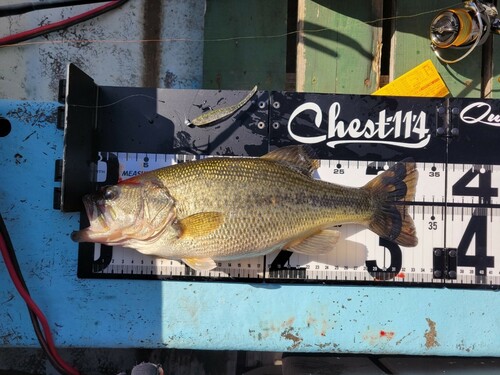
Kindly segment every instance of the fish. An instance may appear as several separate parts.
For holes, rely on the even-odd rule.
[[[231,106],[211,110],[204,113],[190,121],[186,119],[185,122],[188,125],[200,126],[204,126],[224,119],[228,117],[233,114],[249,101],[252,97],[257,91],[257,85],[255,85],[251,91],[239,102]]]
[[[167,259],[180,260],[197,271],[210,270],[216,267],[216,262],[261,256],[282,249],[312,255],[332,252],[340,236],[337,226],[347,224],[361,224],[380,236],[404,247],[415,247],[418,241],[414,223],[408,211],[409,203],[414,199],[418,175],[415,163],[411,158],[395,164],[361,187],[342,186],[313,178],[313,173],[319,166],[319,162],[308,147],[300,145],[280,148],[259,158],[241,157],[215,157],[173,165],[141,174],[82,197],[90,226],[72,233],[75,242],[92,242],[135,249],[140,252]]]

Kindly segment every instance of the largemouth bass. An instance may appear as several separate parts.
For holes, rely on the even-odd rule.
[[[317,160],[312,159],[307,149],[301,146],[290,146],[271,152],[260,158],[212,158],[179,164],[155,170],[104,188],[98,193],[85,196],[84,203],[90,223],[89,227],[73,233],[71,238],[78,242],[94,242],[133,248],[142,253],[169,259],[180,259],[195,270],[209,270],[215,268],[217,260],[230,260],[267,254],[279,248],[309,254],[321,254],[333,250],[340,234],[333,226],[342,224],[355,223],[364,225],[380,236],[403,246],[410,247],[417,245],[416,229],[404,202],[413,201],[418,174],[413,161],[409,160],[396,164],[360,188],[342,186],[314,179],[311,174],[320,166]]]

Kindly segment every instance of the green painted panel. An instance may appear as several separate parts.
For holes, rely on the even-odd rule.
[[[392,70],[395,78],[411,69],[426,60],[431,59],[448,87],[453,97],[481,97],[481,48],[478,48],[463,60],[454,64],[447,64],[440,62],[430,47],[429,29],[432,20],[442,8],[461,6],[456,0],[438,1],[432,0],[404,1],[396,1],[395,35],[393,41],[393,47]]]
[[[493,64],[491,95],[492,98],[500,98],[500,35],[493,35],[493,54],[492,58]]]
[[[284,90],[286,74],[286,52],[287,0],[249,0],[244,2],[232,0],[208,0],[205,18],[205,33],[203,75],[203,87],[207,89],[251,89],[256,83],[260,90]]]
[[[381,1],[359,0],[355,2],[332,0],[300,0],[299,5],[299,23],[303,31],[299,40],[297,67],[297,90],[308,92],[337,93],[369,94],[376,90],[379,76],[379,66],[381,46],[381,29],[376,26],[380,23],[367,23],[381,18]]]

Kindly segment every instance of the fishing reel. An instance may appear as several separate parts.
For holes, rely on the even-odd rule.
[[[467,56],[478,46],[484,43],[491,34],[500,34],[500,22],[497,9],[493,3],[481,0],[464,1],[463,7],[452,8],[442,11],[435,16],[430,25],[430,31],[431,47],[438,59],[446,63],[455,63],[462,60]],[[464,53],[458,58],[450,60],[442,55],[445,50],[464,50]]]

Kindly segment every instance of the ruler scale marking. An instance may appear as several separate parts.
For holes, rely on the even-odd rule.
[[[418,284],[445,285],[500,285],[500,270],[498,266],[478,268],[484,275],[475,275],[474,267],[461,266],[457,268],[457,280],[434,279],[430,251],[435,247],[457,247],[466,230],[468,223],[474,216],[483,217],[491,228],[486,232],[488,237],[485,255],[493,260],[498,252],[493,246],[499,243],[491,229],[496,224],[500,224],[500,203],[494,189],[500,187],[500,167],[493,165],[480,166],[449,163],[417,163],[420,174],[415,202],[406,202],[414,219],[421,244],[417,248],[401,249],[402,259],[401,269],[392,278],[384,281],[384,276],[371,276],[364,263],[367,259],[379,259],[383,272],[390,272],[391,254],[386,247],[380,247],[378,237],[369,231],[355,226],[345,225],[339,228],[342,233],[343,246],[347,246],[324,256],[310,257],[299,254],[291,254],[279,272],[269,273],[268,266],[275,260],[277,253],[254,259],[245,259],[235,262],[220,262],[215,270],[194,276],[187,273],[182,262],[161,260],[141,254],[131,249],[113,248],[113,257],[110,266],[95,273],[103,277],[107,275],[140,276],[195,278],[219,280],[264,280],[271,281],[316,280],[320,282],[372,282],[377,285]],[[352,160],[322,160],[317,174],[320,179],[351,186],[362,186],[374,176],[368,170],[379,171],[394,163]],[[109,160],[111,153],[118,158],[120,179],[128,178],[127,173],[141,173],[175,163],[199,159],[195,156],[185,155],[102,152],[99,159]],[[455,196],[450,189],[455,185],[468,193],[481,190],[475,180],[459,183],[464,176],[471,173],[482,184],[489,183],[485,200],[478,196]],[[472,240],[466,254],[475,257],[475,246]],[[94,258],[98,259],[99,248],[96,244]],[[107,162],[103,162],[98,164],[103,169]],[[461,221],[455,221],[458,212]],[[490,177],[477,177],[485,174]]]

